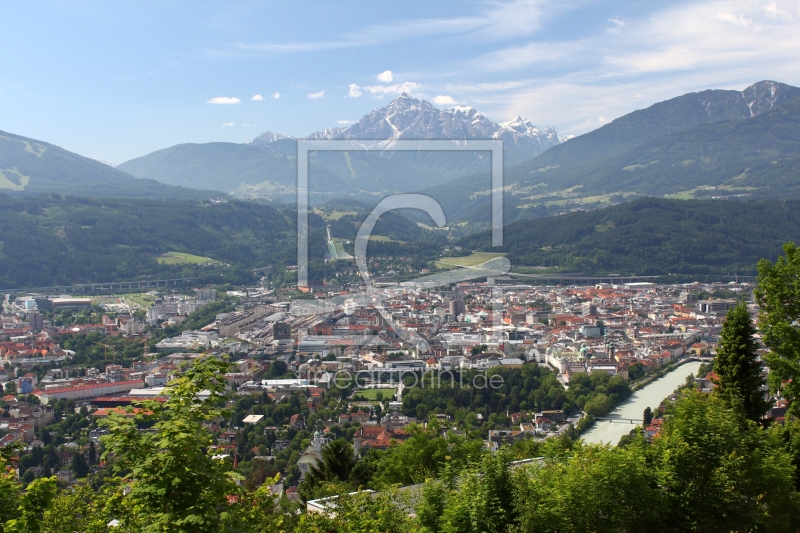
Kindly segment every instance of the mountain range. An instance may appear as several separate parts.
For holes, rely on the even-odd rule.
[[[85,196],[112,197],[194,199],[209,198],[221,195],[217,192],[172,186],[153,180],[136,178],[107,164],[81,156],[45,142],[5,132],[0,131],[0,192],[15,194],[29,194],[52,193]]]
[[[167,148],[121,164],[119,168],[135,176],[182,186],[200,186],[243,196],[293,199],[296,178],[296,139],[273,132],[267,132],[244,144],[227,143],[183,144]],[[348,127],[328,129],[310,134],[303,139],[385,140],[406,139],[496,139],[504,141],[504,164],[509,166],[529,160],[561,142],[554,128],[539,128],[521,117],[502,123],[494,122],[472,107],[461,106],[441,110],[424,100],[418,100],[404,93],[384,107],[375,109]],[[319,152],[311,155],[310,176],[312,201],[345,196],[369,198],[382,194],[417,191],[432,184],[440,185],[459,177],[489,170],[489,155],[484,152],[352,152]]]
[[[404,94],[347,127],[319,131],[306,138],[359,140],[384,137],[396,139],[485,138],[503,139],[505,146],[505,218],[507,222],[611,205],[642,196],[669,196],[677,198],[800,198],[800,88],[773,81],[761,81],[742,90],[710,90],[686,94],[625,115],[596,130],[571,139],[560,139],[552,128],[538,128],[520,117],[505,123],[495,123],[471,107],[442,109]],[[267,132],[246,143],[180,144],[127,162],[115,168],[41,141],[0,131],[0,190],[13,194],[52,192],[77,195],[156,198],[210,198],[231,190],[236,196],[294,200],[296,173],[296,138]],[[372,205],[384,195],[399,192],[426,192],[442,203],[450,226],[472,232],[489,222],[490,187],[488,154],[480,152],[349,152],[313,152],[310,157],[310,179],[313,202],[320,203],[336,198],[358,199]]]
[[[673,196],[677,198],[723,197],[728,198],[800,198],[800,88],[771,81],[761,81],[741,91],[712,90],[687,94],[623,116],[598,129],[553,147],[536,158],[505,170],[506,221],[544,216],[612,204],[639,196]],[[424,191],[440,200],[450,221],[468,221],[488,224],[488,201],[489,175],[485,173],[457,179],[444,186],[436,186]]]

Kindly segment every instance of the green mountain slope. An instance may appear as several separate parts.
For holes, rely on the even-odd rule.
[[[245,201],[162,201],[146,199],[112,199],[40,196],[18,198],[0,194],[0,289],[150,279],[197,277],[217,283],[225,280],[238,283],[254,282],[250,270],[272,265],[278,273],[284,265],[295,265],[297,260],[296,211],[292,208]],[[420,228],[397,213],[386,213],[377,223],[374,234],[384,239],[369,246],[375,253],[409,255],[409,247],[424,242],[429,249],[439,235],[425,236]],[[309,252],[311,279],[321,279],[325,275],[322,261],[326,247],[325,220],[316,212],[309,212]],[[359,224],[367,215],[363,204],[340,204],[347,212],[338,211],[327,223],[331,224],[333,237],[353,241]],[[213,264],[158,260],[168,251],[210,258]]]
[[[296,262],[295,213],[249,202],[191,202],[119,199],[75,198],[58,199],[47,196],[12,198],[0,194],[0,288],[7,288],[140,279],[156,279],[213,274],[220,280],[227,279],[241,268],[259,268],[285,261]],[[186,252],[210,258],[230,266],[212,267],[188,264],[167,264],[158,262],[158,256],[170,251]],[[312,214],[309,219],[314,228],[314,250],[322,257],[321,220]]]
[[[754,167],[800,154],[800,98],[796,98],[765,114],[754,118],[708,124],[651,141],[621,155],[600,162],[555,172],[546,178],[550,186],[561,189],[581,186],[583,193],[604,193],[627,191],[650,195],[660,195],[689,190],[702,186],[726,186],[743,191],[757,180],[763,187],[774,188],[774,196],[782,196],[783,192],[768,180],[758,174],[769,169],[760,167],[757,174]]]
[[[618,273],[644,275],[684,274],[689,275],[722,274],[754,274],[758,260],[766,258],[774,261],[780,255],[782,244],[788,241],[800,242],[800,200],[772,201],[688,201],[646,198],[602,209],[512,223],[505,228],[505,251],[514,265],[554,267],[566,272],[579,271],[588,274]],[[484,233],[460,241],[465,248],[492,251],[490,234]]]
[[[523,173],[546,168],[567,168],[620,155],[632,149],[655,139],[711,123],[749,118],[765,113],[787,101],[800,96],[800,88],[772,81],[761,81],[741,91],[729,90],[710,90],[686,94],[625,115],[598,129],[551,148],[538,157],[517,167],[516,172]]]
[[[184,188],[171,186],[152,180],[138,179],[113,167],[68,151],[48,143],[0,131],[0,191],[17,195],[47,193],[109,197],[167,198],[207,198],[220,195],[210,191],[200,191],[195,188]]]
[[[539,217],[613,204],[639,196],[674,195],[679,198],[726,197],[772,198],[800,197],[800,176],[796,160],[800,153],[800,97],[788,98],[800,92],[797,88],[776,83],[772,100],[764,103],[764,89],[748,105],[730,95],[741,95],[768,82],[761,82],[741,93],[734,91],[708,91],[684,96],[620,118],[605,127],[552,148],[534,160],[505,170],[506,221]],[[451,222],[488,223],[489,174],[477,174],[425,191],[441,201]],[[668,132],[683,124],[710,121],[673,133]],[[741,113],[752,111],[759,113],[751,118],[740,118]],[[697,102],[703,94],[710,113]]]

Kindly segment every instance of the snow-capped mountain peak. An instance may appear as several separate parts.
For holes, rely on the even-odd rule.
[[[498,124],[471,106],[456,106],[441,110],[425,100],[420,100],[403,93],[383,108],[376,108],[352,125],[342,128],[333,128],[313,133],[305,138],[310,139],[394,140],[402,139],[501,139],[505,142],[506,164],[515,164],[532,158],[561,141],[552,127],[539,128],[521,117]],[[253,145],[268,145],[278,140],[291,139],[271,132],[261,135],[252,141]]]
[[[275,142],[281,140],[287,139],[294,140],[294,138],[292,137],[268,131],[263,133],[249,142],[248,140],[245,144],[255,143],[256,144],[263,144]]]

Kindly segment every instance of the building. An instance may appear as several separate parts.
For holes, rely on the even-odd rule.
[[[66,398],[71,399],[82,399],[93,398],[101,396],[117,394],[121,392],[128,392],[134,389],[143,387],[145,383],[143,380],[131,380],[112,383],[105,383],[66,388],[52,389],[45,391],[37,390],[33,392],[39,397],[43,404],[46,404],[53,400]]]
[[[28,318],[30,327],[33,332],[40,332],[43,328],[43,319],[42,315],[38,312],[28,312]]]
[[[734,308],[738,304],[738,300],[728,299],[721,299],[717,300],[701,300],[697,302],[697,311],[704,314],[710,314],[725,313],[729,310]]]
[[[466,310],[465,302],[461,299],[454,299],[449,302],[449,313],[457,317],[461,315],[465,314]]]
[[[212,288],[205,288],[201,289],[195,289],[196,297],[197,301],[213,301],[217,299],[217,290]]]
[[[597,306],[589,302],[584,302],[581,304],[582,316],[593,316],[597,315]]]
[[[166,385],[168,380],[167,374],[162,373],[158,372],[145,376],[144,380],[148,387],[162,387]]]
[[[287,323],[283,322],[276,322],[273,326],[273,338],[276,340],[286,340],[291,339],[291,325]]]

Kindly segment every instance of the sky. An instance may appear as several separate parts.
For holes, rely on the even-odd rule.
[[[800,1],[728,1],[662,2],[569,0],[551,1],[368,2],[362,1],[291,2],[180,2],[163,0],[99,2],[4,2],[0,28],[0,130],[50,142],[86,156],[117,164],[178,143],[244,142],[266,131],[300,137],[315,131],[348,124],[404,92],[443,108],[468,104],[499,123],[520,115],[538,126],[554,126],[560,135],[580,135],[627,113],[685,93],[712,88],[740,90],[764,78],[800,86]]]

